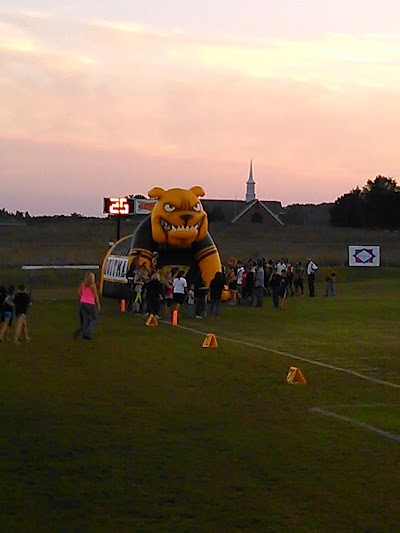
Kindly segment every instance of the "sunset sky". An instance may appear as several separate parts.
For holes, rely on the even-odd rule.
[[[250,158],[253,162],[257,197],[264,200],[279,200],[284,204],[329,202],[380,174],[400,180],[400,0],[203,0],[199,3],[188,0],[83,0],[79,3],[65,0],[3,0],[0,12],[0,209],[28,211],[33,215],[78,213],[101,216],[103,197],[145,193],[154,186],[175,187],[203,186],[209,198],[244,198]]]

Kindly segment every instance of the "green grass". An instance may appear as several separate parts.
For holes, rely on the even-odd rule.
[[[398,458],[400,444],[359,426],[310,411],[315,406],[395,434],[400,434],[400,388],[400,373],[398,272],[394,270],[354,271],[339,272],[337,299],[322,298],[323,282],[317,285],[318,298],[290,298],[288,311],[275,312],[269,299],[263,309],[223,306],[221,319],[180,320],[184,330],[162,322],[158,328],[146,327],[141,317],[118,313],[118,302],[106,301],[93,342],[71,340],[77,323],[76,287],[52,278],[36,287],[29,319],[33,342],[15,347],[10,342],[0,345],[1,424],[0,449],[0,531],[118,531],[231,532],[235,531],[364,532],[397,531],[400,518]],[[299,366],[307,381],[307,385],[286,385],[285,378],[290,366]],[[215,332],[219,348],[201,348],[207,332]],[[355,376],[352,372],[387,381],[386,385]],[[347,370],[339,371],[319,363]]]

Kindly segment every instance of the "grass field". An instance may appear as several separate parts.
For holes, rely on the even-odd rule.
[[[0,345],[1,422],[0,451],[0,531],[200,531],[339,531],[378,532],[399,530],[400,384],[400,355],[398,325],[399,301],[398,270],[346,270],[339,272],[337,299],[322,298],[323,285],[317,285],[318,298],[291,298],[288,311],[275,312],[269,299],[263,309],[223,306],[220,319],[191,320],[183,318],[178,329],[165,322],[154,328],[145,326],[142,317],[119,313],[117,301],[105,301],[94,341],[72,341],[77,315],[75,278],[57,274],[37,279],[29,320],[33,342],[15,347],[11,342]],[[299,366],[308,384],[291,386],[284,381],[290,366]],[[201,348],[206,333],[216,333],[218,348]],[[7,271],[11,282],[21,274]]]
[[[346,270],[339,272],[337,299],[322,298],[323,286],[317,284],[317,298],[291,298],[288,311],[275,312],[268,298],[263,309],[223,305],[220,319],[189,320],[183,317],[177,329],[166,323],[147,328],[142,317],[119,313],[118,302],[105,301],[94,341],[74,341],[71,334],[77,324],[74,279],[49,278],[34,286],[34,302],[29,315],[32,343],[15,346],[11,343],[0,345],[1,424],[0,447],[0,531],[67,531],[104,532],[127,531],[222,532],[245,531],[276,532],[399,532],[400,512],[400,419],[399,274],[397,270]],[[308,384],[291,386],[284,381],[290,366],[299,366]],[[217,335],[218,348],[202,348],[204,336],[211,331]]]

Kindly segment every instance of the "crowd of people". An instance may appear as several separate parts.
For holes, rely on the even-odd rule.
[[[289,297],[304,294],[306,281],[309,297],[315,297],[315,278],[318,267],[309,257],[305,265],[299,261],[293,264],[286,258],[274,261],[263,258],[244,261],[233,258],[224,265],[207,287],[200,278],[197,283],[188,283],[182,270],[177,267],[173,268],[162,274],[157,265],[158,255],[155,251],[151,267],[147,268],[140,260],[140,254],[133,260],[127,274],[128,292],[127,311],[146,315],[153,314],[157,317],[169,317],[172,309],[177,309],[180,314],[184,302],[188,318],[203,318],[207,316],[219,316],[222,301],[229,300],[229,305],[242,305],[262,307],[266,297],[271,297],[274,309],[287,309]],[[336,296],[336,282],[335,273],[332,269],[326,280],[325,296]]]
[[[230,292],[230,305],[248,305],[258,307],[263,307],[265,297],[271,297],[273,308],[287,310],[288,297],[304,294],[306,279],[310,298],[315,296],[315,277],[318,266],[309,258],[304,266],[300,261],[293,264],[289,259],[281,257],[278,261],[268,260],[264,258],[255,260],[250,259],[245,262],[232,258],[227,265],[226,283]],[[336,293],[334,285],[336,276],[332,270],[331,275],[331,288],[328,295],[333,297]]]
[[[155,251],[153,255],[153,260],[150,268],[140,261],[140,253],[134,258],[127,273],[128,296],[126,306],[126,312],[140,313],[146,316],[152,314],[158,318],[171,316],[173,310],[177,310],[179,314],[184,303],[186,304],[188,317],[204,317],[206,310],[206,300],[209,290],[215,292],[216,282],[212,283],[213,289],[193,283],[188,283],[184,271],[177,267],[171,269],[162,274],[158,266],[158,255]]]
[[[244,261],[233,258],[217,272],[207,287],[200,276],[196,282],[188,281],[183,270],[178,267],[171,268],[164,273],[158,268],[158,255],[155,251],[150,269],[142,262],[139,253],[134,258],[126,275],[128,291],[126,311],[143,315],[168,318],[175,309],[181,315],[184,304],[187,318],[216,317],[220,315],[222,301],[229,301],[229,305],[238,305],[263,307],[265,298],[270,298],[275,310],[287,310],[289,297],[304,295],[306,280],[309,297],[315,297],[315,278],[318,267],[309,257],[305,265],[298,261],[294,265],[286,258],[274,261],[263,258]],[[16,321],[13,339],[14,343],[19,344],[22,338],[26,341],[30,340],[27,323],[27,314],[32,300],[22,283],[16,290],[14,286],[0,287],[0,343],[9,339],[14,317]],[[101,307],[94,274],[88,271],[78,289],[79,309],[79,326],[72,336],[76,339],[92,340],[99,313]],[[331,269],[325,281],[325,296],[336,296],[336,273]]]

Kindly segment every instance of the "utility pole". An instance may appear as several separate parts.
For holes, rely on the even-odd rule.
[[[119,213],[116,217],[117,219],[117,241],[121,240],[120,239],[120,225],[121,217]]]

